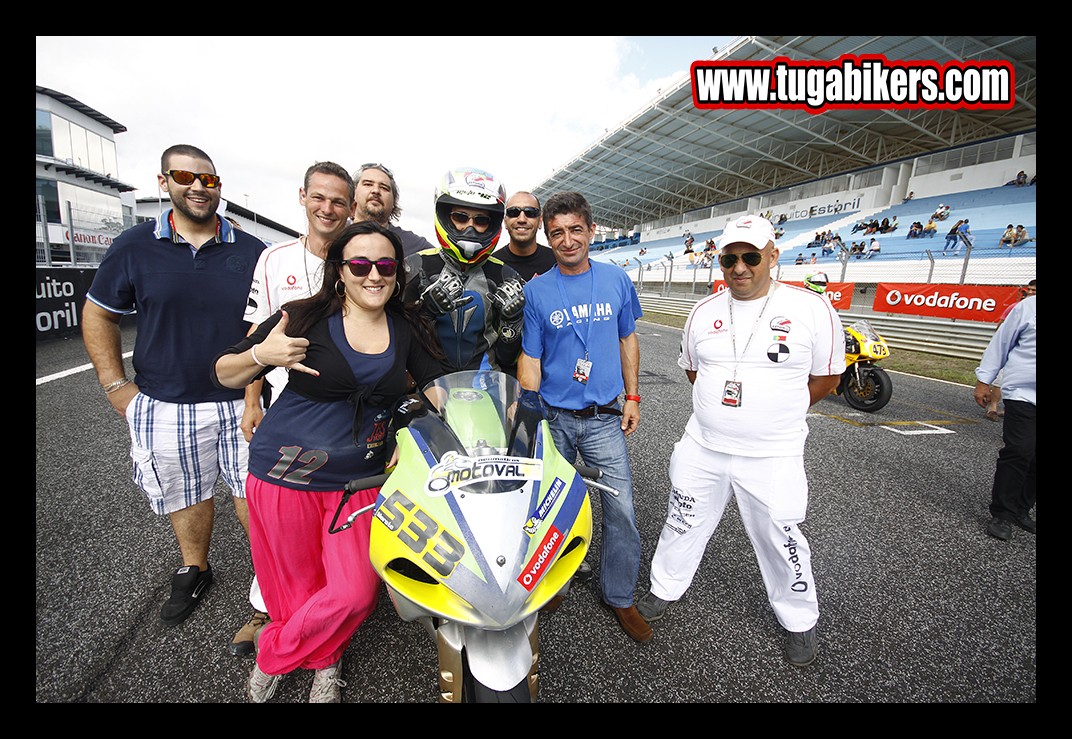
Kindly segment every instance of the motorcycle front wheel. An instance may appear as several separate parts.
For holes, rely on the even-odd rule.
[[[531,697],[528,686],[528,678],[524,679],[508,691],[500,691],[494,690],[480,683],[473,675],[469,667],[468,661],[463,650],[462,703],[532,703]]]
[[[850,406],[858,410],[866,412],[875,412],[884,407],[891,399],[893,390],[891,378],[885,370],[875,366],[868,365],[859,367],[860,382],[857,384],[856,373],[851,369],[847,370],[842,377],[841,386],[841,393]]]

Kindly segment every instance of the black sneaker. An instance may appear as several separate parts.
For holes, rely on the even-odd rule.
[[[164,624],[171,626],[180,624],[190,615],[200,602],[202,596],[213,580],[211,565],[203,572],[196,566],[183,566],[178,569],[172,577],[172,588],[171,597],[161,606],[160,617]]]
[[[997,517],[993,517],[987,527],[987,533],[991,536],[1003,540],[1008,540],[1012,537],[1011,525],[1009,521]]]
[[[665,614],[667,608],[671,602],[659,598],[649,591],[642,596],[636,603],[637,610],[649,623],[660,620]]]
[[[811,664],[815,659],[817,654],[816,627],[813,626],[810,630],[803,632],[788,632],[788,637],[786,651],[787,660],[793,665],[803,667]]]
[[[573,580],[580,583],[588,582],[593,579],[593,572],[591,567],[586,561],[582,560],[582,562],[573,576]]]

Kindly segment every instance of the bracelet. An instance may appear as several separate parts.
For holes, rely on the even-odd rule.
[[[105,394],[111,394],[131,382],[131,380],[124,377],[105,385],[101,385],[102,388]]]
[[[626,394],[624,399],[627,401],[634,401],[639,404],[641,400],[641,396],[637,395],[630,395]]]
[[[250,350],[252,359],[258,366],[263,367],[267,367],[268,365],[260,361],[257,356],[255,350],[256,345],[252,345]]]

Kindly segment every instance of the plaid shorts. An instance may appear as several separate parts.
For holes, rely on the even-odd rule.
[[[222,478],[236,497],[244,498],[248,461],[248,446],[240,427],[245,400],[181,404],[163,402],[139,393],[127,407],[126,415],[131,436],[132,478],[145,495],[154,511],[162,515],[184,509],[212,497],[217,482]]]

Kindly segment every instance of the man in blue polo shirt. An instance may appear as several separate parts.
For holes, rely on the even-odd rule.
[[[231,489],[237,516],[249,535],[244,486],[249,449],[239,426],[244,408],[243,391],[222,389],[212,383],[211,370],[216,354],[244,336],[249,326],[242,318],[253,272],[264,244],[217,215],[222,183],[209,156],[195,146],[175,145],[163,152],[158,183],[173,205],[157,222],[145,222],[122,233],[105,254],[91,285],[83,311],[83,340],[107,399],[130,426],[133,479],[158,515],[168,514],[181,552],[182,564],[171,576],[171,594],[160,610],[164,624],[179,625],[193,612],[213,579],[208,554],[214,518],[213,488],[221,477]],[[133,357],[134,379],[126,378],[119,324],[122,316],[137,312],[137,333]]]
[[[635,432],[639,422],[639,344],[634,322],[643,314],[633,284],[623,270],[589,259],[589,245],[596,231],[590,206],[581,193],[555,193],[543,206],[543,225],[558,266],[524,285],[525,300],[522,345],[517,377],[525,392],[539,391],[556,447],[570,463],[579,455],[585,465],[603,470],[605,482],[620,493],[616,496],[601,492],[603,530],[600,563],[600,584],[604,604],[613,611],[625,633],[638,642],[650,641],[653,631],[634,605],[634,592],[640,565],[641,543],[634,512],[630,464],[625,437]],[[618,401],[624,390],[624,404]]]

